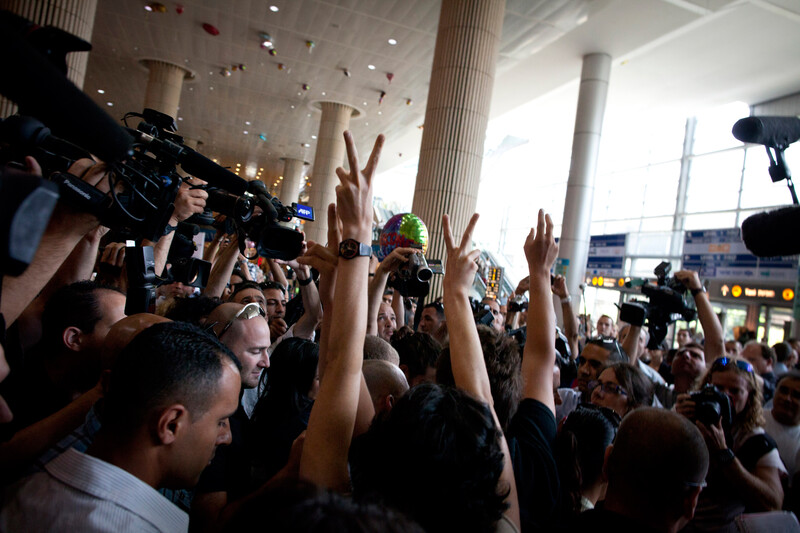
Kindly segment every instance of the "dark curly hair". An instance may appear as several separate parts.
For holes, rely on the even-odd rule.
[[[523,381],[521,371],[521,361],[519,345],[516,340],[487,326],[479,325],[478,331],[491,388],[495,411],[502,428],[507,431],[508,425],[516,412],[522,396]],[[451,363],[450,350],[447,346],[441,354],[437,367],[436,380],[440,385],[455,386]]]
[[[401,511],[419,523],[429,533],[441,531],[492,532],[506,507],[504,500],[510,488],[497,486],[505,463],[500,444],[501,431],[495,426],[489,407],[461,390],[432,384],[422,384],[413,388],[397,402],[387,416],[377,418],[367,432],[354,440],[350,452],[351,476],[355,497],[372,501],[377,501]]]

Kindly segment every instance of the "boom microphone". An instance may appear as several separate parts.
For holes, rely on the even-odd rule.
[[[793,116],[769,116],[757,117],[753,116],[741,119],[734,124],[732,131],[735,138],[743,142],[765,145],[769,147],[786,148],[800,138],[800,118]]]
[[[758,257],[770,257],[795,255],[800,253],[800,207],[795,206],[778,209],[774,211],[757,213],[745,219],[742,225],[742,238],[748,250]]]

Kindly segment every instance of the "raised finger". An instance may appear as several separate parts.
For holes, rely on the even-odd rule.
[[[345,141],[350,173],[353,176],[357,178],[359,172],[358,155],[352,135],[350,131],[345,131],[343,134]]]
[[[442,219],[443,235],[448,253],[455,248],[455,246],[451,231],[449,218],[449,214],[443,214]]]
[[[125,256],[125,247],[123,246],[118,246],[116,251],[114,263],[117,266],[122,268],[123,264]]]
[[[35,158],[31,156],[25,156],[25,164],[28,172],[35,175],[40,176],[42,175],[42,170],[40,166]]]
[[[472,240],[472,235],[480,215],[478,213],[474,213],[471,218],[467,227],[462,237],[460,245],[461,249],[466,249],[470,244]]]
[[[365,175],[368,183],[370,183],[376,167],[380,158],[380,156],[385,139],[384,135],[380,134],[376,140],[367,165],[364,170]]]
[[[543,209],[538,210],[538,218],[536,232],[535,238],[540,238],[544,237],[545,231],[545,214]]]
[[[469,254],[466,255],[467,259],[473,262],[477,261],[481,253],[481,250],[476,248],[476,249],[472,250]],[[477,264],[476,262],[476,266],[477,268]]]
[[[553,234],[552,236],[553,230],[553,224],[551,216],[549,214],[545,214],[545,237],[548,241],[552,240]]]

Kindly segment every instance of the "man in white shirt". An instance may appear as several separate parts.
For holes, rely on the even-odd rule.
[[[800,451],[800,371],[791,371],[778,381],[776,388],[772,409],[763,411],[766,421],[765,428],[767,432],[776,442],[780,456],[789,474],[789,487],[794,486],[794,478],[800,465],[798,458]]]
[[[126,531],[171,532],[188,530],[188,516],[158,493],[159,488],[190,488],[196,484],[202,471],[214,455],[217,446],[230,443],[228,417],[236,410],[241,381],[238,360],[212,336],[191,325],[178,323],[155,324],[141,333],[121,352],[114,365],[103,414],[103,425],[85,454],[71,449],[45,466],[45,472],[38,473],[9,488],[0,515],[0,531],[80,531],[121,533]]]

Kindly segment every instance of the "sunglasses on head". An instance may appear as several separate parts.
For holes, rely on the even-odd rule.
[[[265,312],[258,303],[253,302],[246,305],[231,318],[225,325],[217,336],[219,340],[223,335],[232,325],[237,319],[248,320],[260,316],[265,317],[266,313]],[[217,324],[215,323],[209,327],[212,328]]]
[[[720,357],[715,360],[712,364],[711,369],[713,371],[718,371],[723,370],[727,367],[734,362],[737,368],[748,373],[753,373],[753,368],[751,364],[745,361],[740,360],[727,357]]]
[[[284,293],[286,289],[281,283],[272,281],[261,282],[260,287],[262,291],[272,289],[279,290]]]

